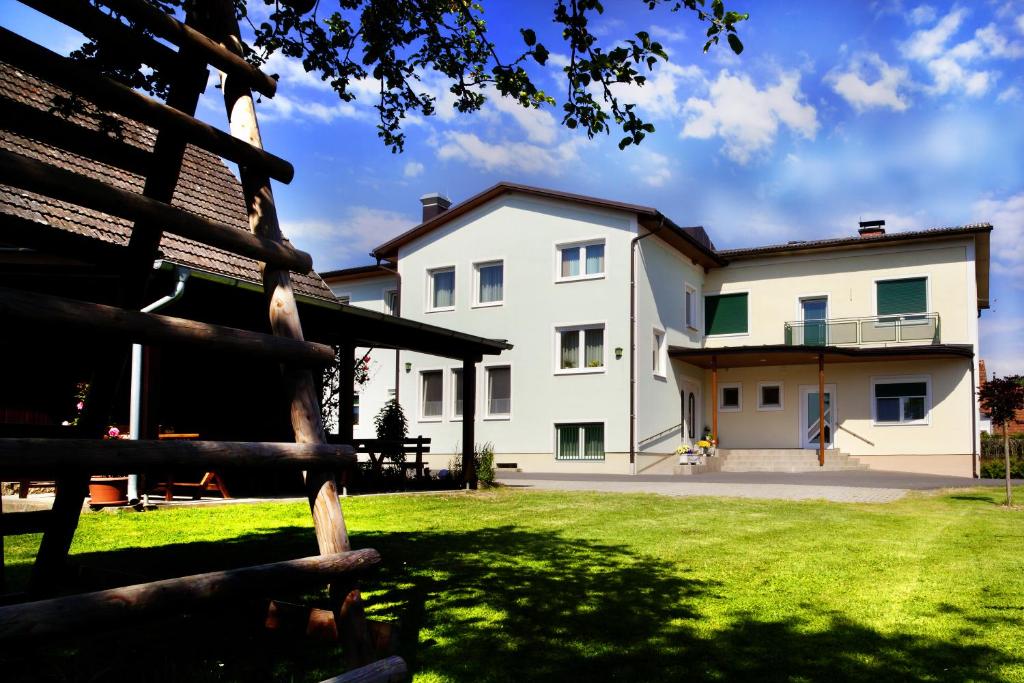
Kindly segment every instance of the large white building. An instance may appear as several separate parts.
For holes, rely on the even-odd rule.
[[[507,339],[515,347],[478,367],[477,440],[493,442],[498,462],[513,463],[525,471],[648,472],[671,471],[676,447],[716,431],[721,452],[773,449],[780,454],[817,449],[822,430],[829,454],[844,453],[878,469],[971,475],[978,448],[974,386],[978,345],[978,315],[988,304],[989,224],[886,234],[882,225],[866,224],[849,237],[737,250],[717,250],[702,227],[682,228],[653,208],[501,182],[455,206],[436,194],[423,197],[423,223],[373,250],[380,264],[322,274],[337,296],[348,303],[485,337]],[[357,437],[373,436],[372,417],[396,391],[410,421],[410,433],[433,438],[432,467],[444,467],[461,446],[461,365],[420,354],[370,350],[369,381],[359,389]]]

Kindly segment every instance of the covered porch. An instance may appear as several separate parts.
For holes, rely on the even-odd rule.
[[[719,461],[728,471],[799,471],[801,467],[825,469],[858,469],[863,465],[850,457],[923,453],[960,454],[969,465],[973,457],[973,436],[967,411],[973,409],[973,349],[968,345],[845,347],[787,344],[709,348],[669,347],[671,359],[705,370],[704,414],[723,459]],[[883,424],[885,417],[874,413],[891,408],[922,419]],[[939,405],[946,420],[931,417],[931,407]],[[939,428],[920,430],[934,419]],[[909,424],[915,428],[898,429]]]

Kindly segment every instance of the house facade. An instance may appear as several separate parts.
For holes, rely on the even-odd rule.
[[[971,475],[977,450],[975,385],[979,312],[987,306],[989,224],[886,234],[883,225],[866,224],[850,237],[739,250],[718,250],[702,227],[681,228],[655,209],[503,182],[453,207],[437,195],[424,197],[424,222],[373,251],[381,265],[322,274],[334,293],[356,305],[477,335],[510,340],[514,349],[479,366],[477,390],[478,442],[492,441],[498,462],[513,463],[523,471],[668,472],[676,462],[675,448],[714,433],[721,451],[810,451],[821,448],[853,456],[875,469]],[[410,432],[433,438],[433,467],[445,467],[450,453],[460,452],[462,400],[461,367],[423,354],[369,350],[369,380],[360,389],[358,436],[372,436],[372,415],[396,393],[410,420]]]

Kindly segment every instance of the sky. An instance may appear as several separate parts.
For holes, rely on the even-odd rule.
[[[1024,0],[979,0],[974,2],[730,0],[726,8],[751,13],[739,30],[746,49],[737,57],[723,45],[702,54],[702,29],[691,13],[650,12],[643,0],[609,0],[592,27],[606,47],[643,29],[663,43],[671,58],[654,69],[644,87],[621,92],[658,129],[637,148],[618,151],[619,133],[593,139],[560,126],[559,109],[528,111],[492,98],[481,112],[465,116],[452,110],[444,81],[429,72],[423,75],[424,88],[438,96],[437,116],[409,118],[405,151],[394,155],[376,137],[372,82],[356,84],[357,101],[341,103],[330,88],[295,62],[275,57],[265,70],[282,76],[278,95],[257,105],[265,147],[295,163],[295,181],[274,189],[285,234],[312,254],[318,271],[371,263],[370,249],[418,223],[420,195],[440,191],[457,203],[502,179],[656,207],[680,225],[704,225],[720,249],[855,234],[858,220],[885,219],[889,231],[990,222],[996,227],[992,235],[991,308],[981,316],[981,353],[991,373],[1024,373],[1024,124]],[[552,21],[552,0],[484,0],[489,31],[505,55],[522,49],[519,27],[532,27],[553,55],[546,68],[534,68],[530,76],[557,99],[564,89],[565,46]],[[0,0],[0,23],[66,55],[82,38],[11,0]],[[199,115],[216,126],[226,126],[219,91],[210,86],[200,103]],[[252,3],[254,17],[262,12],[262,2]]]

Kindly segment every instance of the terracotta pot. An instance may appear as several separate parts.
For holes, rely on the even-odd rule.
[[[91,478],[89,486],[90,497],[89,506],[95,508],[107,506],[128,505],[127,494],[128,476],[120,477],[95,477]]]

